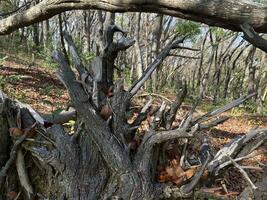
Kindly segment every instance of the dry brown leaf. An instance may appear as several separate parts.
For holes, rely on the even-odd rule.
[[[228,193],[224,195],[228,196],[235,196],[241,194],[238,192],[228,192]]]
[[[112,115],[112,111],[110,107],[108,105],[104,105],[101,110],[100,112],[100,116],[105,120],[106,120]]]
[[[18,193],[14,191],[11,191],[7,193],[6,196],[11,199],[15,199],[18,195]]]
[[[11,133],[13,136],[17,136],[18,137],[23,135],[24,133],[21,129],[15,127],[9,128],[10,135]]]
[[[175,172],[173,168],[169,166],[167,166],[165,170],[166,170],[166,171],[169,176],[169,177],[173,178],[176,177],[177,179]]]
[[[186,179],[189,179],[193,177],[196,172],[198,168],[198,166],[192,166],[191,168],[185,171],[185,175]]]
[[[201,178],[201,180],[207,180],[209,176],[209,174],[208,170],[205,170]]]
[[[170,166],[167,166],[165,169],[167,176],[164,176],[164,173],[161,173],[162,176],[160,177],[161,181],[164,177],[165,181],[165,182],[169,180],[174,183],[178,186],[182,185],[183,181],[184,183],[185,173],[183,169],[182,169],[179,162],[175,159],[174,159],[170,161]]]
[[[158,177],[158,181],[162,183],[165,182],[169,181],[169,179],[170,181],[169,176],[166,172],[167,171],[162,172]]]
[[[184,179],[185,178],[181,177],[175,180],[172,181],[178,186],[178,187],[182,185],[184,181]]]

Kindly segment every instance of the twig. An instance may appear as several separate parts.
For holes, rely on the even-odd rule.
[[[168,55],[171,50],[177,48],[175,47],[179,45],[177,44],[183,43],[183,42],[186,37],[186,36],[182,38],[176,38],[177,34],[170,43],[166,45],[166,46],[158,56],[147,68],[144,72],[142,76],[130,87],[129,92],[131,95],[132,98],[139,90],[143,86],[146,81],[151,75],[155,69],[161,65],[163,61]]]
[[[155,129],[159,126],[160,126],[162,121],[164,117],[164,112],[166,108],[167,105],[166,105],[165,101],[163,101],[160,108],[156,114],[154,118],[152,123],[151,128],[152,129],[154,130]]]
[[[251,158],[261,154],[263,153],[262,152],[255,154],[256,153],[252,153],[248,155],[234,159],[235,163],[236,162],[242,161],[242,160]],[[215,174],[217,174],[219,170],[220,170],[225,167],[231,164],[231,161],[229,160],[225,162],[218,166],[216,171]]]
[[[252,44],[256,47],[259,48],[264,51],[267,52],[267,47],[266,49],[267,41],[263,38],[257,33],[255,31],[253,27],[247,23],[243,23],[245,24],[240,25],[240,27],[242,30],[244,34],[244,36],[243,38]]]
[[[147,115],[148,112],[150,107],[151,107],[153,100],[151,97],[150,99],[144,106],[141,110],[140,112],[134,121],[131,125],[132,127],[136,127],[136,125],[138,129],[139,126],[142,122],[143,121],[146,119]]]
[[[256,93],[252,93],[252,94],[247,95],[239,98],[231,102],[220,108],[213,111],[207,113],[202,116],[198,117],[195,120],[194,118],[194,123],[206,121],[207,120],[211,117],[213,117],[229,110],[239,105],[248,99],[256,95]]]
[[[0,174],[0,178],[1,178],[0,180],[3,181],[2,177],[5,177],[7,173],[8,170],[15,160],[16,158],[19,145],[24,141],[27,136],[27,134],[25,134],[23,135],[16,140],[10,152],[10,157],[8,161],[6,162],[5,166],[1,169]],[[3,184],[1,183],[0,183],[1,186]]]
[[[180,45],[176,46],[176,48],[181,49],[183,49],[193,51],[202,51],[199,49],[197,49],[184,46],[178,46]]]
[[[182,186],[181,188],[181,192],[185,194],[187,194],[191,192],[197,184],[199,181],[201,177],[205,171],[206,168],[211,158],[211,156],[208,152],[208,156],[206,160],[203,164],[198,172],[194,175],[192,179],[189,183]]]
[[[168,98],[162,95],[154,93],[143,93],[145,94],[138,95],[137,98],[139,97],[152,96],[159,97],[169,102],[169,103],[173,103],[172,100],[171,100]]]
[[[8,161],[6,162],[5,166],[1,169],[0,173],[0,177],[2,176],[6,176],[6,174],[9,168],[16,158],[16,154],[18,150],[18,146],[24,141],[27,136],[27,134],[22,135],[18,140],[17,139],[13,146],[10,153],[10,157]]]
[[[13,200],[18,200],[19,196],[20,198],[21,192],[21,190],[17,195],[15,199]]]
[[[178,57],[189,59],[200,59],[200,57],[191,56],[187,56],[178,54],[171,54],[170,52],[169,56]]]
[[[264,170],[260,167],[250,166],[239,166],[243,169],[248,169],[255,170],[262,171]]]
[[[229,193],[224,180],[225,179],[221,180],[221,183],[222,187],[226,194],[228,194]]]
[[[33,188],[31,184],[30,183],[29,177],[26,169],[24,157],[22,152],[21,148],[19,148],[17,154],[16,162],[16,166],[18,174],[19,179],[22,187],[25,189],[25,194],[26,192],[27,199],[32,199],[33,192]]]
[[[256,190],[254,189],[258,189],[257,188],[251,180],[248,175],[242,167],[229,156],[228,157],[229,159],[236,168],[239,169],[240,172],[248,183],[249,183],[252,188],[252,189]]]
[[[183,148],[182,155],[180,159],[180,166],[185,170],[187,168],[186,164],[185,160],[186,162],[187,151],[186,151],[188,144],[188,140],[186,137],[185,142]]]

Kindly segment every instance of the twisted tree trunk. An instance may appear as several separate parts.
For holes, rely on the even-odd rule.
[[[149,65],[143,75],[126,92],[123,87],[123,80],[117,81],[113,86],[112,95],[100,95],[103,91],[96,86],[104,75],[101,70],[91,73],[85,69],[70,36],[65,33],[64,37],[69,45],[73,64],[77,72],[76,74],[60,52],[53,52],[53,58],[58,62],[59,66],[57,75],[67,88],[75,110],[77,118],[75,126],[75,133],[71,136],[61,125],[48,123],[30,107],[19,102],[11,101],[0,91],[0,170],[0,188],[1,194],[0,199],[14,199],[21,195],[25,200],[38,199],[73,199],[77,200],[100,199],[129,199],[133,200],[148,199],[165,199],[191,196],[203,173],[207,168],[212,176],[216,176],[224,168],[230,165],[228,156],[235,159],[248,154],[267,139],[267,129],[255,131],[235,140],[216,154],[212,160],[209,152],[203,151],[202,162],[193,177],[183,182],[182,187],[172,187],[168,185],[157,183],[155,179],[155,174],[157,163],[156,150],[159,145],[168,141],[181,138],[191,138],[201,130],[209,128],[223,122],[228,119],[224,117],[213,119],[212,118],[240,104],[255,94],[251,94],[236,100],[219,109],[193,119],[193,108],[177,128],[173,128],[172,123],[186,92],[186,84],[182,88],[170,110],[164,103],[155,115],[153,123],[137,148],[132,145],[138,135],[137,129],[148,113],[151,101],[146,104],[132,123],[129,123],[126,113],[129,109],[132,98],[143,85],[153,72],[169,54],[171,50],[177,47],[184,39],[175,38],[159,53],[157,58]],[[117,43],[113,41],[114,32],[120,30],[113,25],[107,29],[107,45],[104,52],[111,57],[102,56],[100,61],[110,58],[108,67],[114,67],[114,61],[118,51],[123,50],[133,45],[133,40],[125,37]],[[98,61],[92,62],[92,65],[99,63],[99,57]],[[113,73],[112,69],[108,69],[107,73]],[[167,129],[159,131],[159,126]],[[17,169],[17,173],[11,173],[13,169]],[[108,74],[107,77],[112,77],[113,74]],[[10,151],[10,157],[6,156]]]

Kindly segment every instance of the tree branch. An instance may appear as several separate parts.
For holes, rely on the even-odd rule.
[[[26,26],[45,20],[60,13],[68,10],[81,9],[87,10],[90,9],[96,9],[105,10],[113,12],[154,12],[169,15],[199,22],[205,23],[209,25],[218,26],[236,31],[240,31],[241,30],[239,25],[245,23],[251,24],[257,32],[267,32],[266,19],[266,15],[267,9],[264,4],[255,3],[244,0],[237,1],[233,0],[214,0],[210,1],[194,0],[179,0],[173,1],[163,0],[155,1],[129,0],[125,1],[115,0],[108,1],[88,0],[45,0],[23,12],[14,14],[4,19],[0,20],[0,35],[8,34],[17,29]]]
[[[184,185],[180,188],[182,193],[189,194],[195,187],[199,181],[203,174],[211,158],[211,156],[208,152],[208,156],[207,158],[203,164],[197,172],[193,177],[191,181],[187,184]]]
[[[10,152],[10,157],[6,164],[5,165],[1,170],[0,173],[0,185],[2,185],[3,177],[5,177],[7,172],[9,168],[14,162],[16,158],[17,152],[20,144],[24,141],[27,136],[27,134],[25,134],[23,135],[16,140]]]
[[[179,138],[183,138],[192,137],[196,132],[198,129],[198,125],[196,125],[189,131],[186,130],[188,129],[179,128],[174,130],[166,131],[155,132],[155,131],[148,132],[145,136],[139,148],[134,160],[134,163],[138,170],[146,181],[149,182],[151,177],[152,176],[153,176],[151,168],[153,168],[153,166],[151,166],[153,162],[152,160],[153,156],[153,149],[156,144],[160,144],[169,140]]]
[[[64,110],[58,113],[49,114],[41,116],[45,119],[44,120],[50,123],[57,124],[62,124],[68,122],[68,121],[76,119],[77,115],[76,117],[76,111],[75,109],[72,109],[68,110]]]
[[[151,97],[149,100],[144,106],[141,110],[140,112],[134,121],[131,125],[133,127],[139,126],[142,122],[143,121],[147,118],[147,114],[149,110],[150,106],[151,107],[153,100]]]
[[[185,80],[183,81],[181,81],[180,85],[181,83],[180,89],[176,97],[175,101],[171,104],[171,108],[170,109],[166,114],[166,128],[169,129],[170,129],[172,125],[175,118],[177,112],[184,100],[186,96],[187,92],[187,84]]]
[[[21,148],[19,148],[17,153],[16,166],[18,174],[19,179],[22,187],[23,187],[25,191],[25,195],[27,200],[31,200],[32,199],[34,195],[34,191],[29,179],[28,173],[25,165],[25,161],[23,153]]]
[[[244,34],[243,38],[252,44],[256,47],[264,51],[265,52],[267,52],[267,40],[258,35],[260,34],[256,33],[253,27],[247,23],[243,23],[245,24],[241,24],[240,26]]]
[[[229,159],[236,168],[238,169],[245,179],[254,190],[258,188],[253,184],[253,183],[246,172],[245,171],[242,167],[238,164],[229,156],[228,157]]]
[[[97,115],[86,94],[82,88],[75,80],[75,76],[73,72],[65,60],[62,54],[56,51],[53,55],[54,58],[59,64],[60,69],[59,74],[66,86],[69,92],[71,98],[73,102],[78,115],[85,123],[85,130],[90,136],[96,144],[104,159],[109,166],[111,168],[115,171],[122,171],[126,169],[131,167],[131,164],[126,151],[125,152],[124,146],[118,139],[115,135],[111,133],[109,128],[105,122],[101,117]]]
[[[73,61],[76,68],[79,73],[79,74],[81,78],[83,74],[87,74],[87,73],[78,53],[78,51],[70,35],[66,32],[62,33],[64,34],[64,38],[66,41],[69,47],[70,53],[72,58],[72,62]]]
[[[200,57],[192,56],[188,56],[177,54],[169,54],[169,56],[178,57],[188,59],[200,59]]]
[[[176,39],[175,36],[174,38],[161,52],[158,56],[147,68],[144,72],[142,76],[135,82],[134,82],[132,86],[130,87],[129,92],[132,95],[130,96],[134,96],[137,92],[144,84],[145,82],[150,76],[156,68],[160,66],[164,59],[168,56],[170,51],[175,48],[176,48],[176,46],[184,41],[185,37],[181,39],[181,38]]]
[[[218,117],[218,118],[210,122],[203,124],[198,125],[200,126],[199,128],[200,130],[204,129],[208,129],[212,127],[217,126],[219,124],[223,123],[229,119],[231,117],[227,116],[221,116],[223,117]]]
[[[230,156],[230,157],[234,159],[237,157],[236,161],[240,160],[237,158],[243,157],[239,159],[241,160],[247,157],[245,156],[249,154],[254,150],[255,150],[255,142],[264,141],[267,139],[267,129],[265,128],[266,129],[252,130],[248,133],[247,134],[240,137],[237,137],[233,139],[226,145],[216,153],[213,160],[208,164],[208,170],[215,175],[218,175],[219,171],[230,164],[228,157]],[[257,148],[260,145],[256,145]]]
[[[197,123],[205,121],[212,117],[213,117],[229,110],[239,105],[248,99],[256,95],[256,93],[252,93],[252,94],[247,95],[239,98],[231,102],[220,108],[210,112],[206,113],[206,114],[196,118],[196,119],[193,120],[193,123]]]

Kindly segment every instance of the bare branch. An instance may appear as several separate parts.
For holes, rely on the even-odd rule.
[[[138,97],[152,96],[157,97],[163,99],[168,102],[171,103],[173,103],[171,102],[173,101],[168,98],[160,94],[152,93],[142,93],[142,94],[135,96]]]
[[[175,48],[175,46],[184,41],[185,37],[183,38],[177,38],[179,39],[174,38],[161,52],[158,56],[147,68],[144,72],[142,76],[130,87],[129,92],[133,97],[137,92],[144,84],[145,82],[150,76],[156,68],[160,66],[163,61],[168,55],[171,50]]]
[[[150,107],[151,107],[153,100],[151,97],[149,100],[144,106],[141,110],[140,112],[134,121],[131,125],[133,127],[139,126],[142,122],[143,121],[146,119],[147,115],[148,112]]]
[[[27,135],[28,134],[25,134],[23,135],[16,140],[10,152],[10,157],[6,164],[5,165],[1,170],[0,173],[0,181],[3,181],[3,177],[5,177],[9,168],[14,162],[16,158],[17,152],[20,144],[26,139]],[[2,185],[2,182],[0,182],[0,185]]]
[[[245,23],[241,25],[240,26],[244,34],[244,39],[246,40],[258,48],[266,52],[267,52],[267,40],[266,40],[260,36],[258,35],[260,34],[256,33],[252,26],[247,23]]]
[[[213,159],[208,165],[209,172],[214,173],[212,174],[218,175],[219,171],[230,164],[228,157],[230,157],[229,156],[237,161],[245,159],[251,157],[246,155],[250,154],[254,148],[259,146],[255,145],[255,140],[257,144],[259,140],[260,141],[265,141],[267,137],[267,129],[260,129],[258,130],[253,130],[248,133],[245,135],[237,137],[231,140],[230,142],[217,152]]]
[[[193,126],[191,131],[187,132],[186,129],[180,129],[180,128],[172,130],[165,131],[161,131],[154,135],[150,138],[149,137],[149,141],[150,145],[159,144],[172,139],[180,138],[184,138],[193,137],[193,136],[196,132],[198,130],[199,126],[197,123],[195,126]]]
[[[19,179],[22,187],[24,188],[26,195],[24,195],[28,198],[26,199],[31,200],[33,198],[34,192],[32,185],[31,186],[27,170],[25,164],[25,162],[22,150],[19,148],[17,153],[16,166],[18,174]]]
[[[84,65],[83,65],[79,55],[78,52],[78,51],[70,35],[66,32],[64,32],[64,37],[69,47],[70,53],[72,58],[72,62],[73,61],[76,68],[79,73],[79,74],[81,78],[82,74],[87,74],[87,71],[85,69]]]
[[[265,13],[267,12],[265,5],[244,0],[237,1],[231,0],[215,0],[211,1],[193,0],[186,0],[166,1],[168,0],[151,1],[147,2],[138,0],[125,1],[115,0],[110,1],[86,0],[44,0],[25,11],[10,16],[4,19],[0,20],[0,33],[1,35],[10,33],[19,28],[27,26],[45,20],[62,12],[70,10],[79,9],[87,10],[90,9],[96,9],[105,10],[113,12],[154,12],[169,15],[204,23],[215,26],[218,26],[236,31],[240,31],[239,25],[245,23],[251,24],[259,32],[267,32],[266,26]],[[226,16],[225,13],[229,13]]]
[[[189,183],[184,185],[180,188],[182,193],[188,194],[189,193],[193,190],[199,181],[203,174],[211,158],[210,154],[208,152],[208,156],[206,160],[200,168],[198,172],[194,175],[192,179]]]
[[[193,51],[202,51],[200,49],[190,48],[192,47],[180,46],[178,44],[177,48],[179,49],[183,49]]]
[[[219,124],[223,123],[229,119],[231,118],[228,116],[221,116],[223,117],[218,117],[218,118],[208,123],[204,124],[202,124],[198,125],[200,126],[200,130],[204,129],[208,129],[212,127],[217,126]]]
[[[189,59],[200,59],[200,57],[192,56],[188,56],[177,54],[170,53],[169,56],[177,57]]]
[[[137,168],[144,180],[148,182],[150,182],[151,175],[152,176],[153,176],[151,168],[156,167],[152,165],[154,163],[152,159],[153,158],[154,150],[155,145],[160,144],[169,140],[179,138],[183,138],[192,137],[197,130],[199,125],[195,125],[192,129],[192,130],[188,132],[184,129],[179,129],[168,131],[163,131],[159,132],[151,131],[146,134],[141,144],[138,149],[137,153],[134,159],[134,164]]]
[[[64,110],[58,113],[55,113],[47,115],[43,115],[43,117],[45,120],[45,121],[55,124],[62,124],[68,122],[69,120],[73,120],[76,119],[76,110],[73,108],[69,110]]]
[[[239,161],[251,158],[256,156],[260,154],[262,154],[262,152],[258,153],[252,153],[248,155],[241,157],[235,158],[234,160],[235,162],[239,162]],[[231,164],[231,163],[230,159],[229,161],[227,161],[221,164],[217,169],[218,172],[221,168],[222,169]],[[218,173],[217,171],[216,173]]]
[[[193,124],[194,123],[202,122],[207,120],[211,117],[213,117],[229,110],[239,105],[248,99],[256,95],[256,93],[252,93],[252,94],[247,95],[239,98],[231,102],[220,108],[210,112],[206,113],[206,114],[199,117],[193,120]]]
[[[178,110],[183,102],[186,96],[187,92],[187,86],[186,81],[181,81],[181,85],[180,90],[179,90],[175,100],[171,105],[171,106],[170,110],[166,113],[166,128],[169,129],[171,128],[172,124],[175,119],[176,114]]]
[[[258,188],[255,186],[251,180],[248,175],[243,168],[239,165],[229,156],[228,157],[229,159],[236,168],[238,169],[245,179],[254,190]]]

